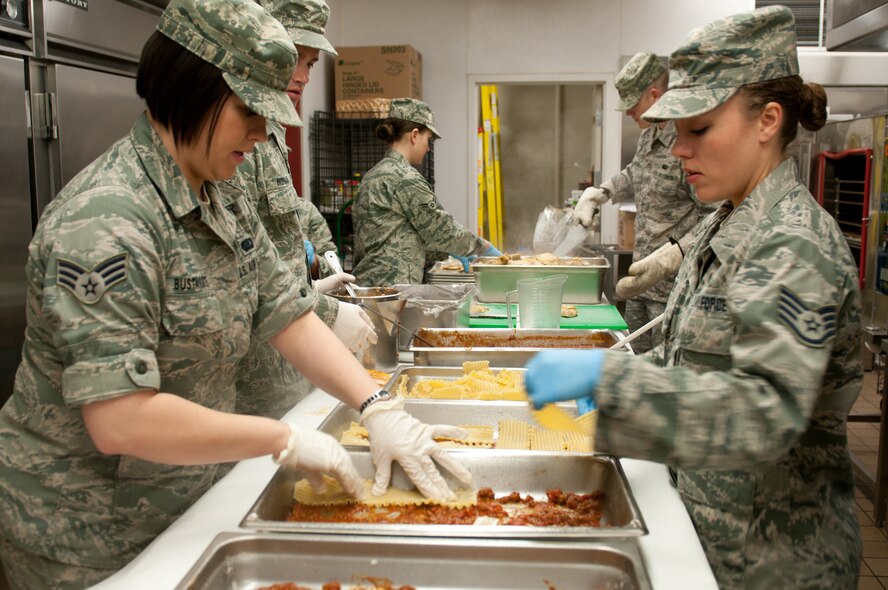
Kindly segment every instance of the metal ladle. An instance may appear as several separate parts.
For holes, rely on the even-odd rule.
[[[358,306],[368,312],[372,313],[402,330],[414,338],[421,341],[431,347],[436,346],[406,327],[402,324],[386,316],[377,310],[365,305],[357,295],[354,287],[358,287],[358,285],[347,282],[343,284],[349,294],[356,302]],[[344,273],[337,254],[331,250],[324,253],[325,258],[336,273]]]

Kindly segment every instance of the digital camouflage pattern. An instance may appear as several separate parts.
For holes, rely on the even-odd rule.
[[[666,303],[644,298],[633,298],[625,302],[624,316],[630,332],[642,327],[665,311]],[[641,354],[650,350],[662,341],[662,335],[661,326],[657,325],[634,339],[631,344],[633,351],[637,354]]]
[[[670,55],[670,89],[642,116],[645,120],[655,122],[669,119],[686,118],[708,112],[728,100],[742,85],[797,75],[799,71],[796,46],[795,22],[792,12],[785,6],[775,5],[720,19],[692,31],[682,45]]]
[[[681,161],[670,153],[677,136],[675,124],[669,121],[661,130],[656,124],[642,130],[634,157],[624,169],[600,185],[614,203],[635,200],[636,210],[633,261],[641,260],[672,239],[679,240],[684,248],[689,239],[689,233],[703,217],[713,211],[715,207],[698,201],[691,187],[687,184]],[[666,302],[672,287],[672,279],[659,282],[642,294],[640,298],[658,302]]]
[[[294,188],[287,158],[288,149],[285,138],[285,128],[270,122],[268,126],[269,141],[255,146],[253,151],[238,168],[238,173],[231,181],[224,183],[225,189],[242,195],[257,213],[285,264],[290,270],[298,286],[312,294],[314,312],[330,327],[335,323],[339,304],[335,298],[317,293],[310,285],[304,241],[305,236],[299,215],[302,200]],[[250,353],[242,360],[237,377],[237,413],[258,415],[279,419],[313,389],[313,385],[287,361],[267,342],[254,338],[250,345]]]
[[[127,135],[75,177],[46,208],[29,247],[26,338],[12,396],[0,412],[0,535],[27,553],[80,567],[116,570],[131,560],[211,486],[216,465],[176,466],[99,453],[91,440],[81,415],[81,406],[153,388],[225,413],[235,410],[235,378],[239,361],[246,355],[252,338],[266,340],[311,308],[311,294],[293,280],[253,210],[241,200],[229,200],[211,183],[205,183],[203,205],[143,113]],[[125,279],[104,290],[100,297],[87,302],[74,291],[90,292],[102,279],[95,269],[121,254],[126,257]],[[70,281],[71,271],[65,260],[85,270]]]
[[[79,590],[97,584],[116,573],[115,569],[108,570],[67,564],[45,558],[20,550],[11,543],[3,541],[0,536],[0,556],[10,590]]]
[[[325,28],[330,16],[330,9],[324,0],[258,0],[260,5],[284,26],[294,44],[318,49],[326,52],[334,56],[338,55],[331,43],[325,37]]]
[[[401,119],[415,123],[424,126],[430,130],[436,138],[441,138],[434,124],[434,114],[429,105],[422,101],[411,98],[397,98],[392,101],[389,113],[389,118]]]
[[[255,112],[269,119],[291,126],[302,125],[294,106],[285,92],[295,69],[299,55],[283,26],[252,0],[171,0],[159,19],[157,30],[161,33],[219,69],[231,90]]]
[[[316,206],[309,199],[300,198],[297,202],[296,212],[302,226],[305,237],[310,241],[315,249],[315,254],[319,267],[319,277],[323,278],[335,274],[335,272],[324,257],[324,253],[329,251],[338,252],[328,223]]]
[[[635,106],[639,101],[643,93],[661,76],[667,72],[667,67],[663,60],[654,54],[647,52],[641,52],[634,55],[619,72],[616,77],[614,83],[620,97],[615,110],[626,111]]]
[[[685,256],[666,310],[663,343],[643,357],[608,352],[596,394],[599,411],[596,451],[669,463],[677,468],[677,487],[693,521],[721,589],[754,588],[856,589],[861,553],[860,533],[855,512],[854,479],[848,449],[846,427],[848,412],[859,393],[863,378],[860,345],[860,298],[856,266],[840,229],[798,180],[794,162],[787,160],[760,183],[735,211],[729,201],[701,224],[699,238]]]
[[[457,222],[440,204],[427,181],[399,152],[391,149],[363,178],[352,208],[352,216],[355,227],[355,266],[353,272],[359,284],[366,286],[390,286],[396,284],[418,284],[422,282],[427,258],[444,251],[460,256],[479,255],[489,247],[485,241]]]

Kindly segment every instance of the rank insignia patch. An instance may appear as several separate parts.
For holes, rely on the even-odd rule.
[[[85,269],[76,263],[66,260],[58,259],[57,283],[71,291],[84,304],[93,304],[99,301],[107,290],[127,277],[127,253],[122,253],[111,257],[100,263],[90,270]]]
[[[797,295],[785,287],[781,287],[780,296],[778,302],[778,320],[790,329],[801,343],[811,347],[822,348],[836,333],[836,306],[832,305],[826,306],[816,309],[812,309]]]

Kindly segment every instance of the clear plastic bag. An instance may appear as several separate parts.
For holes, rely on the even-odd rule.
[[[550,253],[564,240],[572,224],[571,215],[572,209],[562,209],[552,206],[547,206],[539,215],[534,231],[533,240],[533,250],[535,254]]]
[[[392,286],[399,291],[399,297],[407,300],[405,308],[419,309],[425,317],[436,317],[445,311],[458,309],[465,305],[477,292],[475,284],[400,284]]]

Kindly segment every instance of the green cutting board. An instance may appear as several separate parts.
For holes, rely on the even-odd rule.
[[[618,311],[613,305],[581,305],[576,305],[578,316],[573,318],[561,318],[560,328],[589,329],[601,329],[624,330],[629,328]],[[469,328],[509,328],[507,318],[469,317]],[[478,303],[490,309],[485,313],[506,315],[506,304],[502,303]],[[518,305],[513,303],[513,318]]]

